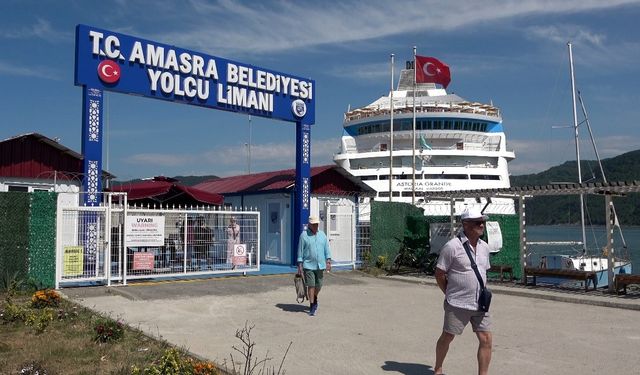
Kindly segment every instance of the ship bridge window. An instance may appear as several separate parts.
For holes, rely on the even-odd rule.
[[[452,121],[449,120],[445,120],[444,123],[444,129],[452,129]]]
[[[467,121],[465,121],[463,126],[463,130],[470,130],[471,128],[471,123]]]
[[[402,197],[411,197],[413,196],[418,197],[422,197],[424,196],[424,192],[422,191],[415,191],[415,192],[413,195],[411,191],[403,191],[402,193]]]
[[[433,129],[442,129],[442,120],[434,120],[433,123]]]
[[[408,179],[412,179],[412,175],[406,174],[403,174],[399,175],[394,175],[393,178],[396,179],[402,179],[400,180]],[[416,178],[419,178],[419,175],[416,175]]]
[[[425,174],[423,179],[463,179],[465,180],[469,178],[468,175],[464,174]]]
[[[459,130],[462,129],[462,121],[455,121],[454,124],[454,128],[455,130]]]
[[[360,178],[362,181],[371,180],[377,180],[378,178],[378,176],[376,175],[362,175],[364,176],[360,176]]]
[[[473,175],[473,174],[469,177],[473,180],[499,180],[501,179],[499,175]]]

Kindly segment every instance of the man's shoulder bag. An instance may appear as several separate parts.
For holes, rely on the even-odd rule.
[[[491,302],[492,297],[492,293],[489,288],[485,287],[484,283],[478,269],[477,265],[474,260],[471,254],[470,246],[468,242],[463,242],[463,246],[471,262],[471,266],[475,273],[480,285],[480,292],[478,300],[478,311],[488,312]],[[462,242],[462,239],[459,240]]]

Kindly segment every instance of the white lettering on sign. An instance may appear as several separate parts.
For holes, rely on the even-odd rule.
[[[152,93],[161,93],[191,99],[207,100],[211,93],[210,88],[212,81],[217,85],[217,101],[221,104],[268,112],[274,112],[274,94],[286,95],[299,99],[313,100],[313,83],[296,78],[234,63],[227,63],[225,81],[219,82],[218,67],[214,58],[207,58],[188,51],[178,53],[175,49],[137,40],[132,43],[130,51],[126,51],[129,46],[122,47],[117,35],[110,35],[97,31],[89,30],[92,54],[98,56],[120,61],[121,64],[138,65],[146,68],[149,81],[149,88]],[[125,54],[129,52],[128,57],[123,54],[123,47]]]
[[[148,69],[148,75],[151,83],[150,90],[155,93],[160,85],[160,90],[165,93],[171,93],[177,96],[192,98],[196,97],[201,100],[206,100],[209,96],[209,81],[198,78],[188,77],[182,79],[180,75]]]
[[[256,91],[229,85],[225,91],[222,85],[218,85],[217,99],[219,103],[264,111],[273,112],[273,94],[265,92],[260,92]]]
[[[260,70],[256,70],[252,68],[238,65],[231,63],[227,63],[227,83],[242,86],[280,93],[303,99],[313,99],[312,90],[312,83],[289,77]]]

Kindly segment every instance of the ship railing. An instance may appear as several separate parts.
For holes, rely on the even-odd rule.
[[[463,105],[452,104],[448,105],[428,105],[416,106],[416,113],[434,113],[443,112],[460,113],[468,113],[485,115],[491,117],[500,117],[500,110],[497,108],[484,105]],[[373,117],[389,115],[391,110],[387,109],[360,108],[346,113],[345,112],[344,121],[347,122]],[[407,106],[394,107],[394,113],[400,114],[405,113],[413,113],[413,106],[409,105]]]
[[[469,163],[430,163],[425,163],[424,168],[430,167],[441,168],[458,168],[462,167],[467,168],[480,168],[493,169],[497,168],[497,165],[488,162],[486,163],[473,164]],[[369,169],[388,168],[388,163],[381,165],[374,165],[368,166],[364,165],[360,165],[355,169]],[[402,166],[394,164],[394,168],[399,168]],[[420,174],[417,171],[416,174]]]
[[[429,151],[470,151],[485,151],[494,152],[499,150],[496,146],[480,145],[475,146],[469,144],[465,144],[463,149],[460,149],[457,145],[447,146],[430,146],[430,150],[419,148],[416,149],[418,153],[422,154],[429,153]],[[388,152],[388,149],[382,147],[378,144],[368,148],[353,146],[350,145],[343,149],[343,153],[348,154],[352,154],[376,152]],[[394,147],[394,152],[407,151],[413,150],[411,147],[398,147]]]

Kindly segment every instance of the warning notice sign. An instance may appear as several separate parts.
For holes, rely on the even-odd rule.
[[[246,245],[247,244],[235,244],[234,247],[234,252],[232,262],[234,266],[237,265],[246,265],[247,258]]]
[[[165,216],[127,216],[125,222],[125,238],[128,247],[139,247],[160,246],[164,246],[165,228]]]

